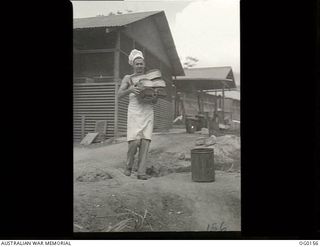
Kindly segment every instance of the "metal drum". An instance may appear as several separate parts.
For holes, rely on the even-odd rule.
[[[215,177],[214,158],[214,149],[210,148],[196,148],[191,150],[191,163],[192,181],[197,182],[211,182],[215,181]]]

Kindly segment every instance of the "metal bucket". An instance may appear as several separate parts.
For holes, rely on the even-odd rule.
[[[214,150],[211,148],[196,148],[191,150],[191,163],[192,181],[197,182],[211,182],[215,181],[215,177],[214,158]]]

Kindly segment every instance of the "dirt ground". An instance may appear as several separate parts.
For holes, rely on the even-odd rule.
[[[148,172],[152,177],[148,180],[137,180],[135,173],[129,177],[123,175],[127,149],[127,143],[123,142],[109,145],[97,144],[87,147],[74,145],[74,232],[98,232],[129,231],[133,232],[146,231],[240,231],[240,135],[223,135],[217,136],[217,143],[213,146],[215,153],[215,165],[216,173],[214,182],[193,182],[191,178],[191,172],[190,150],[195,147],[195,141],[201,134],[173,133],[153,135],[148,158]]]

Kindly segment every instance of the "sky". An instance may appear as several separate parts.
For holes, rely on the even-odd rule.
[[[183,64],[186,56],[196,57],[199,61],[194,67],[208,67],[231,66],[233,70],[237,84],[240,84],[240,9],[239,11],[240,0],[195,0],[191,1],[179,0],[160,0],[138,1],[126,0],[124,1],[72,1],[73,7],[73,17],[77,18],[92,17],[98,15],[107,15],[111,12],[121,11],[125,13],[129,10],[135,12],[139,12],[161,10],[165,11],[178,54]]]

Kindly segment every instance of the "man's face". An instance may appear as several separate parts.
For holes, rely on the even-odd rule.
[[[139,74],[143,74],[144,72],[145,67],[145,63],[143,59],[142,58],[138,58],[134,60],[133,64],[134,72]]]

